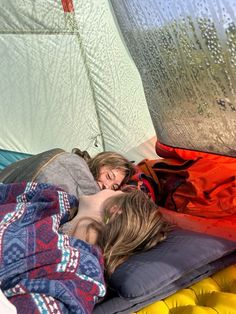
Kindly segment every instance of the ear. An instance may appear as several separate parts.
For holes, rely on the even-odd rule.
[[[111,218],[113,215],[117,215],[118,213],[118,215],[122,213],[122,209],[120,209],[117,205],[113,205],[109,211],[110,215]]]
[[[117,205],[113,205],[110,209],[109,212],[111,216],[115,213],[116,213],[117,210],[118,212],[118,206]]]

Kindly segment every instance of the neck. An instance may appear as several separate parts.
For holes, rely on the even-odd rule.
[[[84,195],[80,197],[79,207],[78,212],[76,216],[78,218],[86,217],[95,219],[99,221],[102,221],[103,215],[102,204],[97,199],[96,194],[94,195]]]
[[[77,214],[71,222],[72,224],[73,222],[73,227],[72,236],[80,239],[90,243],[91,244],[96,244],[98,235],[97,230],[92,228],[88,230],[90,224],[94,222],[102,223],[103,217],[101,202],[97,201],[97,197],[94,195],[90,195],[88,196],[84,195],[80,197],[79,209]]]
[[[86,234],[88,227],[92,222],[94,220],[99,223],[103,221],[104,217],[103,208],[103,203],[107,198],[115,195],[115,193],[119,193],[111,190],[103,190],[93,195],[84,195],[80,196],[79,203],[79,208],[77,213],[75,217],[70,221],[63,226],[63,232],[75,237],[86,241]],[[91,238],[88,242],[92,243],[92,244],[96,243],[96,239],[97,235],[96,231],[94,229],[94,234],[92,234],[92,241]]]

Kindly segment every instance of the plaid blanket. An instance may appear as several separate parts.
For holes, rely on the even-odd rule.
[[[56,187],[47,184],[27,183],[18,183],[16,184],[0,184],[0,287],[8,299],[16,306],[18,314],[37,313],[76,313],[84,314],[91,313],[98,298],[104,296],[105,290],[103,275],[103,262],[100,250],[96,247],[58,232],[60,225],[68,220],[70,208],[77,206],[79,200]]]

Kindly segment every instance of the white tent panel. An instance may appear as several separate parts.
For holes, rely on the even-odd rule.
[[[1,133],[0,146],[6,149],[34,153],[57,146],[62,147],[70,147],[71,143],[77,143],[79,136],[81,145],[85,147],[90,139],[98,134],[97,118],[88,78],[83,63],[79,62],[80,58],[80,52],[77,48],[77,43],[74,37],[69,35],[51,35],[45,41],[45,35],[30,35],[4,35],[3,43],[7,52],[1,57],[1,78],[0,91],[2,104],[0,122]]]
[[[92,154],[105,150],[113,150],[121,152],[134,159],[138,160],[144,157],[148,151],[152,154],[152,149],[145,150],[145,143],[154,137],[155,133],[147,107],[140,76],[126,48],[118,31],[109,5],[107,0],[73,0],[74,8],[74,13],[64,13],[62,5],[60,0],[20,1],[10,1],[0,0],[0,53],[1,57],[0,66],[0,92],[1,103],[0,129],[1,135],[0,148],[10,150],[34,154],[55,147],[59,147],[69,150],[76,146],[87,150]]]
[[[58,32],[63,33],[68,32],[68,28],[65,24],[65,19],[64,19],[62,3],[60,0],[6,0],[1,0],[1,13],[0,25],[1,33],[24,33],[31,32],[40,33],[40,32],[49,34],[53,32]]]

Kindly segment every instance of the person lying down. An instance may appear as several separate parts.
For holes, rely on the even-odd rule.
[[[30,183],[0,184],[0,287],[4,294],[16,308],[18,314],[37,313],[58,311],[56,313],[91,313],[96,302],[106,294],[106,286],[104,278],[104,267],[106,278],[110,276],[121,263],[137,252],[148,250],[164,239],[169,228],[156,206],[142,191],[134,190],[130,192],[103,190],[96,194],[81,196],[79,200],[75,197],[52,185],[41,183],[28,182]]]
[[[0,182],[4,183],[27,182],[40,182],[47,183],[61,187],[65,191],[78,197],[84,194],[89,195],[94,194],[101,190],[106,189],[117,190],[121,188],[121,186],[128,182],[135,171],[134,165],[122,155],[118,153],[108,151],[99,153],[92,158],[88,157],[88,152],[85,157],[85,152],[82,152],[78,149],[74,149],[72,154],[70,153],[58,148],[59,149],[52,149],[18,161],[11,164],[2,170],[0,172]]]

